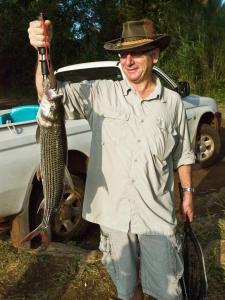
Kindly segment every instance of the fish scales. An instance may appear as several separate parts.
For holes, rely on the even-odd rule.
[[[66,134],[65,127],[57,124],[56,126],[55,124],[49,128],[41,127],[40,130],[41,157],[41,171],[43,179],[43,186],[46,203],[43,220],[45,226],[50,222],[54,215],[61,199],[63,193],[64,181],[64,175],[66,163],[66,151],[67,147]]]
[[[41,245],[37,251],[41,251],[46,249],[50,241],[50,225],[59,208],[63,196],[64,188],[65,170],[67,163],[67,139],[64,115],[64,108],[61,100],[62,96],[57,94],[53,89],[47,89],[42,97],[37,118],[39,124],[40,144],[40,168],[42,180],[44,196],[44,211],[41,224],[35,229],[23,238],[22,242],[29,241],[39,234],[41,237]]]

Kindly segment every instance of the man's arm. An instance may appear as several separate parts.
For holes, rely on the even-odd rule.
[[[63,82],[56,83],[56,79],[54,73],[54,69],[51,63],[49,75],[50,86],[53,88],[57,88],[57,90],[62,96],[62,102],[64,106],[66,118],[71,119],[76,119],[85,118],[89,120],[91,118],[93,106],[93,99],[95,94],[96,94],[93,90],[93,85],[89,83],[88,84],[80,83],[73,83],[71,82],[67,84]],[[37,62],[35,78],[38,97],[38,99],[41,99],[43,94],[43,81],[41,69],[41,56],[38,52],[38,48],[47,46],[49,50],[50,48],[52,36],[52,26],[50,20],[45,21],[47,36],[45,45],[45,38],[44,31],[42,27],[41,21],[32,21],[29,26],[28,31],[29,35],[30,43],[37,51]]]
[[[42,27],[41,21],[34,21],[30,22],[29,26],[28,31],[30,42],[30,43],[37,51],[37,64],[35,78],[36,85],[38,97],[39,99],[41,98],[43,93],[42,79],[41,66],[41,62],[40,64],[41,57],[38,52],[38,48],[47,46],[50,50],[50,46],[52,37],[52,25],[50,21],[46,20],[45,22],[47,35],[46,39],[47,43],[47,45],[45,45],[45,40],[44,31]],[[56,87],[56,80],[54,74],[54,70],[51,63],[49,76],[50,84],[51,87],[54,88]]]
[[[193,221],[194,212],[193,197],[193,192],[185,191],[183,193],[182,212],[184,216],[188,216],[189,220],[192,221]],[[182,188],[187,188],[192,187],[192,166],[190,165],[183,165],[179,167],[178,166],[178,171],[179,177],[181,184]]]
[[[39,53],[38,52],[37,59],[37,63],[35,76],[35,80],[38,97],[38,99],[42,99],[41,98],[43,94],[43,86],[42,84],[43,82],[41,70],[41,61],[40,63],[41,57]],[[50,64],[50,68],[49,77],[50,87],[52,88],[56,88],[56,79],[54,74],[54,70],[51,62]]]

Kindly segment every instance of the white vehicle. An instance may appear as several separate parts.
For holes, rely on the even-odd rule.
[[[34,105],[14,108],[10,110],[0,111],[0,231],[10,230],[13,244],[20,247],[22,237],[37,226],[41,219],[41,212],[37,213],[38,208],[43,196],[42,185],[35,175],[39,165],[39,146],[36,142],[35,137],[37,124],[35,119],[38,107]],[[59,217],[55,219],[52,225],[53,237],[60,240],[69,239],[83,234],[88,224],[81,217],[81,212],[91,138],[91,130],[86,120],[68,120],[66,124],[68,139],[68,166],[78,192],[76,201],[72,203],[64,202],[61,207]],[[202,167],[207,167],[214,163],[220,151],[220,139],[218,131],[221,120],[221,115],[218,111],[215,99],[194,95],[189,95],[189,84],[185,82],[176,83],[158,67],[154,67],[154,72],[161,80],[164,86],[176,91],[181,95],[186,111],[192,144],[198,160]],[[59,80],[79,82],[85,80],[107,79],[120,80],[124,77],[119,62],[115,61],[102,61],[97,62],[78,64],[65,67],[56,71],[56,76]],[[65,199],[69,194],[65,192]],[[29,243],[24,246],[30,247]]]

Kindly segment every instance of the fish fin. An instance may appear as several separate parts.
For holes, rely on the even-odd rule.
[[[36,143],[40,143],[40,127],[38,124],[36,131]]]
[[[45,208],[45,204],[46,202],[45,197],[41,202],[38,208],[37,213],[38,214],[40,210]]]
[[[41,223],[38,227],[29,233],[22,239],[21,243],[25,243],[24,242],[32,240],[34,237],[38,236],[43,229],[42,230],[42,225]]]
[[[41,181],[42,178],[41,167],[39,166],[36,172],[36,176],[39,182],[40,181]]]
[[[31,232],[29,233],[22,239],[21,243],[23,243],[29,241],[30,241],[37,236],[40,235],[41,239],[41,244],[36,250],[35,248],[35,252],[40,252],[46,250],[49,244],[50,244],[51,238],[51,232],[49,226],[43,228],[42,222],[38,227]]]
[[[67,167],[65,167],[65,186],[66,186],[68,190],[74,191],[75,190],[75,186],[74,186],[72,178],[69,171]]]
[[[41,240],[41,244],[36,250],[35,248],[35,252],[41,252],[46,250],[50,243],[51,239],[51,232],[49,227],[46,228],[40,232]]]

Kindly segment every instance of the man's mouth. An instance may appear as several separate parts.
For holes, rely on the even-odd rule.
[[[138,69],[134,68],[136,69],[127,69],[128,72],[134,72]]]

